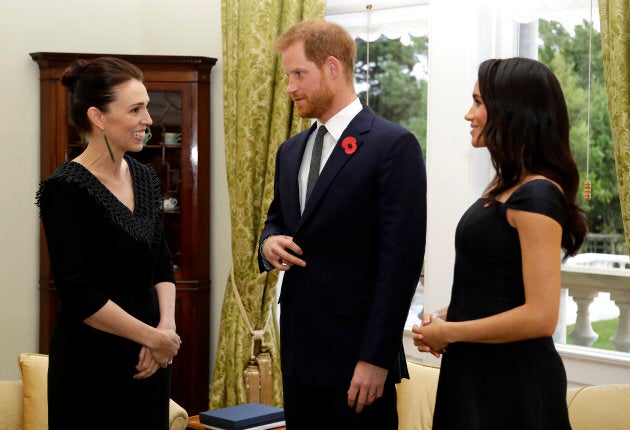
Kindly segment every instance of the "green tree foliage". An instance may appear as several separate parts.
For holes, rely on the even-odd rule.
[[[418,65],[427,64],[428,42],[428,37],[411,37],[411,43],[407,46],[398,39],[388,39],[383,36],[377,40],[369,43],[369,62],[368,58],[368,43],[360,39],[356,39],[357,47],[357,61],[355,65],[355,75],[361,101],[382,117],[405,126],[417,137],[426,155],[427,85],[426,73],[417,73]]]
[[[592,199],[586,202],[580,194],[580,204],[587,211],[590,225],[590,231],[596,233],[623,234],[623,229],[615,168],[614,152],[611,135],[603,68],[600,34],[595,28],[589,36],[590,23],[585,21],[575,27],[573,36],[559,23],[555,21],[539,20],[539,33],[541,41],[539,48],[539,59],[550,67],[558,78],[563,89],[569,112],[571,124],[570,136],[572,148],[579,169],[582,182],[586,181],[587,159],[587,144],[589,149],[589,178],[592,184]],[[591,76],[590,143],[588,136],[589,37],[591,39]]]

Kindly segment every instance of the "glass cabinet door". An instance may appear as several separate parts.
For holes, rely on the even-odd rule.
[[[182,215],[182,207],[186,206],[185,197],[182,192],[182,151],[183,139],[188,136],[183,136],[182,113],[183,96],[181,91],[149,91],[150,102],[149,110],[153,123],[149,128],[150,132],[145,138],[145,143],[142,151],[129,154],[143,163],[152,165],[160,179],[163,205],[163,221],[167,242],[172,255],[176,273],[180,271],[182,266],[181,213]]]

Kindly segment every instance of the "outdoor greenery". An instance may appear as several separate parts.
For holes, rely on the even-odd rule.
[[[615,163],[608,111],[603,68],[600,33],[593,28],[591,45],[592,51],[591,73],[589,178],[592,184],[592,199],[585,202],[580,194],[580,205],[588,212],[590,231],[594,233],[621,234],[623,230],[615,167]],[[561,83],[570,114],[571,126],[570,138],[574,156],[578,165],[583,183],[586,179],[587,156],[589,61],[589,35],[590,23],[585,21],[575,27],[573,36],[559,23],[554,21],[539,20],[539,32],[542,43],[539,47],[539,59],[552,69]]]
[[[399,39],[389,39],[382,36],[377,40],[369,44],[369,65],[367,61],[368,43],[361,39],[357,39],[357,61],[355,65],[355,75],[360,98],[363,104],[368,104],[371,109],[381,116],[404,126],[412,132],[418,139],[426,156],[427,114],[427,93],[428,87],[427,70],[418,71],[418,65],[426,64],[428,53],[428,40],[427,36],[417,37],[411,37],[411,43],[407,45],[402,44]]]
[[[381,38],[369,44],[369,64],[367,54],[368,43],[357,38],[357,59],[355,71],[359,96],[364,104],[368,99],[370,108],[383,117],[403,125],[416,134],[426,155],[426,133],[428,74],[426,69],[428,50],[428,37],[410,37],[410,44],[403,44],[397,39]],[[584,202],[582,192],[579,193],[579,204],[587,211],[591,233],[624,234],[616,178],[614,154],[611,136],[603,71],[600,33],[595,28],[592,33],[591,95],[590,124],[589,178],[592,184],[592,200]],[[556,21],[539,20],[539,59],[552,69],[561,83],[569,111],[571,123],[570,137],[574,155],[580,171],[582,184],[586,178],[587,162],[587,132],[588,82],[589,34],[590,22],[584,21],[573,29],[573,34]]]

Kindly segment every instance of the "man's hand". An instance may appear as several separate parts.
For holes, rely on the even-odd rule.
[[[294,265],[302,267],[306,267],[306,262],[295,255],[302,255],[303,253],[302,249],[294,242],[292,237],[283,235],[273,235],[266,238],[261,249],[262,256],[272,265],[280,271],[284,271],[288,270]]]
[[[359,360],[356,365],[348,392],[348,406],[356,409],[357,414],[363,411],[364,406],[368,406],[383,395],[384,385],[388,372],[388,370],[369,363],[365,361]]]

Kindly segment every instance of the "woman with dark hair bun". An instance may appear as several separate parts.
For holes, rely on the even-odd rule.
[[[122,59],[103,57],[91,61],[77,60],[63,74],[62,83],[70,92],[70,115],[76,128],[89,139],[85,150],[76,158],[60,165],[51,177],[42,182],[36,197],[45,231],[55,284],[61,301],[51,339],[48,378],[49,430],[85,427],[92,429],[169,429],[170,365],[182,342],[175,330],[175,285],[173,266],[161,225],[161,197],[159,180],[153,171],[125,153],[142,150],[146,129],[152,122],[147,109],[149,101],[141,70]]]
[[[587,228],[583,211],[575,204],[579,175],[569,147],[569,122],[566,104],[559,83],[551,71],[539,61],[521,58],[487,60],[481,63],[472,96],[474,103],[464,118],[471,123],[472,146],[488,148],[496,174],[481,198],[474,203],[461,218],[455,236],[456,255],[451,300],[448,307],[424,316],[422,326],[413,326],[414,342],[419,351],[431,353],[442,358],[433,425],[433,429],[508,429],[555,430],[570,429],[566,400],[566,373],[552,338],[558,319],[561,279],[561,259],[576,254],[582,244]]]

